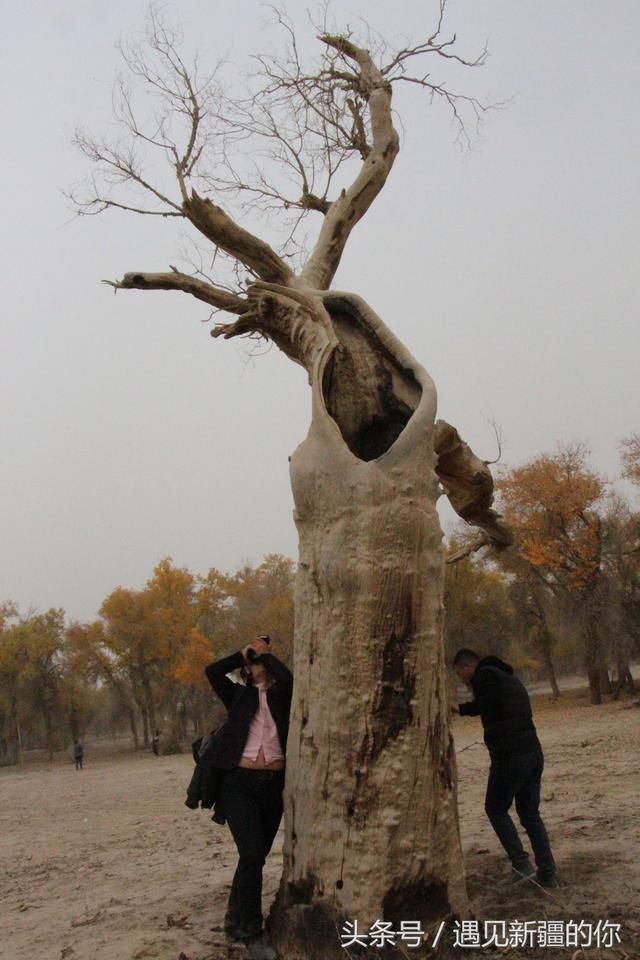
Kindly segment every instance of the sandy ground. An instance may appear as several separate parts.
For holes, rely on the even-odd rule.
[[[183,804],[185,786],[192,770],[192,758],[110,753],[88,743],[85,770],[77,773],[68,759],[0,771],[0,852],[5,871],[0,876],[0,956],[17,960],[223,960],[244,960],[245,949],[227,942],[220,928],[236,855],[226,827],[213,825],[206,811],[189,811]],[[454,728],[458,754],[462,832],[473,912],[482,919],[519,919],[612,920],[623,924],[622,945],[613,951],[587,950],[583,958],[640,958],[640,830],[638,752],[640,741],[640,709],[624,709],[622,703],[593,708],[574,692],[555,706],[544,696],[535,701],[536,719],[547,757],[542,808],[552,839],[562,887],[548,893],[527,882],[515,887],[499,885],[506,865],[482,811],[487,762],[477,719],[457,719]],[[279,835],[266,872],[265,906],[276,891],[281,863]],[[483,951],[482,956],[572,958],[573,950],[549,948],[515,953]]]

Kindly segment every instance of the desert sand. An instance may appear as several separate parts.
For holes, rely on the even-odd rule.
[[[246,950],[225,940],[221,922],[236,858],[228,830],[212,823],[208,811],[189,811],[182,803],[192,767],[191,757],[131,753],[125,746],[86,743],[85,770],[77,773],[68,757],[0,770],[1,878],[0,956],[17,960],[243,960]],[[546,755],[542,812],[551,835],[562,886],[547,892],[526,881],[514,887],[501,885],[507,866],[482,810],[488,759],[476,718],[455,719],[454,728],[458,759],[461,826],[473,915],[483,919],[615,921],[622,924],[622,943],[614,949],[577,953],[580,960],[640,958],[640,828],[638,752],[640,741],[640,708],[625,709],[624,702],[590,707],[583,693],[572,691],[555,704],[543,696],[536,697],[533,708]],[[562,947],[513,950],[460,950],[460,956],[571,958],[576,951]],[[276,891],[281,863],[281,831],[265,872],[265,909]]]

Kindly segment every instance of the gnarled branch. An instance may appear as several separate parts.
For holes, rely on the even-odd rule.
[[[119,281],[103,281],[116,289],[161,290],[174,290],[188,293],[200,300],[218,309],[235,314],[243,314],[249,310],[250,306],[247,300],[238,295],[192,276],[176,271],[166,273],[129,272]]]
[[[184,201],[183,209],[187,218],[202,234],[223,250],[243,263],[262,279],[278,283],[285,283],[293,277],[292,271],[268,244],[240,226],[219,207],[214,204],[207,198],[201,198],[194,189],[191,197]]]
[[[356,65],[358,72],[357,83],[361,94],[367,102],[370,116],[372,143],[366,150],[362,142],[363,132],[361,124],[356,124],[356,134],[361,145],[361,153],[366,154],[359,172],[352,184],[329,206],[316,245],[301,274],[304,281],[313,287],[328,288],[337,269],[347,241],[353,228],[368,210],[385,183],[399,150],[399,137],[393,125],[391,114],[391,85],[383,76],[368,51],[352,43],[344,37],[324,34],[320,39]]]
[[[267,282],[257,281],[248,290],[249,312],[233,323],[217,325],[212,331],[212,337],[230,338],[256,334],[272,341],[291,359],[305,368],[310,376],[314,359],[321,347],[335,339],[330,318],[323,305],[321,297],[284,286]]]
[[[447,496],[457,514],[467,522],[482,529],[489,537],[493,546],[499,549],[505,548],[513,543],[513,532],[492,507],[494,486],[491,474],[486,463],[478,458],[471,449],[460,437],[456,429],[440,419],[435,425],[434,444],[437,456],[436,472]]]

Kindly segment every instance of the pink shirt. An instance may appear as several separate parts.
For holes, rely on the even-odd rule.
[[[268,706],[266,690],[264,686],[255,684],[259,698],[259,706],[251,722],[247,739],[242,756],[245,759],[255,761],[262,746],[265,763],[269,764],[278,760],[285,760],[278,734],[276,725]]]

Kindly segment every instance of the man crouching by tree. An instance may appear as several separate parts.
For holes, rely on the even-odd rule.
[[[533,721],[529,696],[524,686],[513,674],[513,668],[494,655],[481,659],[471,649],[460,649],[454,657],[453,668],[460,679],[473,690],[474,699],[453,709],[463,716],[480,716],[484,731],[484,738],[491,760],[485,803],[485,811],[512,864],[511,881],[517,882],[524,878],[532,878],[535,872],[537,882],[544,887],[556,887],[555,866],[546,829],[539,812],[541,778],[545,761]],[[537,871],[523,847],[509,810],[514,800],[520,822],[528,834],[537,867]]]
[[[269,636],[261,636],[235,654],[212,663],[205,670],[206,676],[229,713],[227,722],[219,733],[216,762],[227,770],[222,787],[222,798],[226,818],[238,850],[239,860],[234,876],[225,919],[225,931],[234,939],[245,942],[253,960],[273,960],[276,955],[264,940],[262,924],[262,870],[281,821],[283,810],[282,794],[285,774],[285,755],[292,695],[293,677],[287,667],[270,652]],[[240,668],[243,683],[233,683],[226,674]]]

